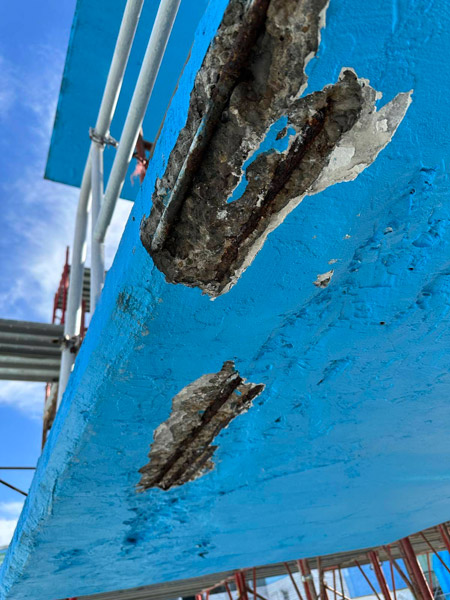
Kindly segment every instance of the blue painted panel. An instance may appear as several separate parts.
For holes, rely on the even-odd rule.
[[[311,90],[333,81],[342,66],[353,66],[389,99],[396,93],[414,88],[413,103],[391,144],[356,181],[338,185],[304,201],[273,234],[233,290],[213,302],[194,289],[167,284],[141,245],[139,235],[140,219],[150,211],[151,194],[185,118],[193,79],[227,2],[215,0],[201,24],[194,52],[172,106],[152,164],[133,210],[48,443],[41,459],[16,535],[3,567],[0,597],[53,599],[189,577],[234,568],[383,544],[449,519],[450,480],[447,457],[449,452],[450,337],[449,186],[446,165],[450,155],[449,94],[450,6],[443,0],[331,1],[319,57],[310,64]],[[217,439],[216,468],[198,480],[169,491],[153,490],[137,495],[138,469],[146,463],[153,430],[169,415],[172,396],[203,373],[216,372],[230,358],[245,378],[267,386],[248,413],[237,418]],[[318,273],[328,271],[331,259],[336,259],[333,282],[324,290],[312,285]]]
[[[345,584],[348,589],[349,598],[359,598],[365,596],[373,596],[373,590],[363,575],[357,567],[344,569]],[[367,564],[361,566],[366,576],[375,590],[380,593],[381,589],[372,566]],[[382,569],[389,589],[393,590],[391,569],[389,563],[382,563]],[[406,588],[405,583],[398,573],[394,569],[394,577],[395,589],[397,590]],[[405,571],[403,560],[397,560],[399,566]]]
[[[95,125],[125,5],[127,0],[78,0],[75,13],[47,164],[45,178],[79,187],[89,149],[89,128]],[[182,0],[179,10],[143,124],[145,140],[153,141],[157,133],[192,45],[196,28],[209,0]],[[122,89],[111,128],[111,135],[119,140],[160,0],[145,1],[130,57]],[[133,160],[126,178],[122,197],[134,201],[139,189],[139,181],[131,182],[131,174],[136,166]],[[105,152],[105,178],[109,175],[116,151],[108,146]]]
[[[433,569],[437,577],[438,581],[443,593],[447,595],[450,594],[450,573],[436,556],[432,556],[432,561]],[[450,555],[448,551],[443,551],[438,553],[439,555],[446,565],[450,568]]]

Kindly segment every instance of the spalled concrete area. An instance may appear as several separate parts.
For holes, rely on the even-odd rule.
[[[150,217],[142,223],[141,239],[156,264],[166,275],[167,281],[197,287],[214,297],[229,290],[252,261],[267,237],[308,194],[316,193],[335,183],[353,179],[372,162],[391,139],[410,104],[410,94],[400,94],[377,113],[375,103],[381,96],[348,68],[343,70],[336,84],[327,86],[321,91],[298,99],[308,84],[304,69],[318,49],[321,27],[325,21],[325,0],[270,0],[251,2],[232,0],[228,6],[221,25],[206,55],[191,94],[188,119],[170,156],[164,176],[157,180]],[[252,160],[271,129],[281,121],[277,140],[287,137],[285,150],[279,152],[270,147]],[[247,185],[238,199],[233,197],[245,176]]]
[[[227,427],[233,419],[250,408],[254,399],[265,389],[263,385],[246,383],[235,369],[233,361],[226,361],[219,372],[205,375],[188,385],[175,396],[172,402],[171,416],[155,430],[149,458],[150,463],[140,469],[142,476],[138,486],[142,490],[157,487],[164,490],[195,480],[214,468],[212,457],[218,447],[210,444],[221,430]]]
[[[80,353],[67,393],[41,460],[15,539],[2,568],[2,598],[51,600],[175,579],[223,570],[385,543],[449,518],[450,481],[448,472],[450,272],[449,255],[450,192],[446,166],[450,158],[449,96],[445,82],[450,81],[449,48],[450,7],[443,1],[424,0],[363,3],[358,0],[331,1],[317,58],[308,65],[308,93],[321,92],[349,64],[389,101],[400,91],[414,89],[413,101],[391,142],[355,181],[332,186],[305,199],[270,236],[236,285],[213,302],[197,288],[167,283],[140,241],[140,224],[151,211],[151,198],[186,119],[194,79],[226,8],[226,1],[214,0],[199,31],[191,62],[180,85],[144,185],[129,222],[98,309]],[[207,373],[217,373],[229,359],[246,381],[266,385],[251,407],[216,436],[215,467],[201,477],[165,491],[154,487],[139,494],[137,490],[154,431],[171,416],[172,399],[184,388]],[[326,289],[315,285],[317,275],[335,271]]]

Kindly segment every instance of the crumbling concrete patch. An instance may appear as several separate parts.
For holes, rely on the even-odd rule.
[[[327,3],[323,0],[231,0],[217,34],[206,55],[193,89],[187,121],[170,156],[165,174],[156,184],[150,217],[142,222],[141,240],[168,281],[198,287],[213,297],[228,291],[252,261],[267,237],[308,194],[314,194],[337,182],[352,180],[372,162],[393,136],[410,103],[410,94],[400,94],[377,113],[374,102],[381,96],[350,69],[344,69],[336,83],[308,96],[299,98],[306,85],[305,65],[317,51]],[[264,151],[251,160],[273,124],[283,118],[288,119],[282,135],[289,131],[289,140],[285,151]],[[245,191],[237,200],[229,201],[245,175],[247,182]]]
[[[138,486],[141,491],[155,487],[166,490],[193,480],[201,476],[213,468],[214,464],[211,458],[218,446],[210,445],[221,430],[227,427],[233,419],[250,408],[253,399],[263,391],[264,384],[246,383],[236,370],[232,361],[226,361],[219,372],[204,375],[181,390],[173,399],[171,416],[155,430],[154,437],[149,456],[150,462],[139,470],[142,476]]]
[[[382,98],[382,94],[371,87],[367,79],[359,79],[363,101],[361,112],[353,127],[343,135],[330,155],[326,166],[308,191],[309,195],[317,193],[336,183],[353,180],[374,161],[380,152],[391,140],[398,126],[404,117],[411,102],[412,91],[398,94],[394,99],[377,111],[375,107],[376,101]]]
[[[318,274],[317,277],[316,281],[313,282],[316,287],[325,288],[329,285],[334,274],[334,270],[331,270],[327,272],[322,274]]]

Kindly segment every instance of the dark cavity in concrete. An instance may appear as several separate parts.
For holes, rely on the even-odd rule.
[[[230,0],[221,25],[206,55],[192,91],[187,121],[170,156],[165,173],[156,183],[151,214],[141,225],[141,239],[156,265],[166,276],[167,281],[200,288],[212,298],[228,291],[252,261],[267,237],[301,201],[305,195],[316,193],[337,182],[352,180],[374,160],[379,152],[390,140],[405,113],[410,101],[409,94],[399,94],[394,100],[377,112],[374,104],[380,95],[350,69],[344,69],[336,83],[308,96],[299,98],[306,86],[305,67],[318,48],[327,0]],[[281,152],[272,150],[258,154],[244,172],[244,166],[260,146],[271,126],[283,117],[287,118],[286,132],[290,131],[287,149]],[[242,196],[234,201],[229,201],[245,174],[248,183]]]
[[[214,468],[212,457],[217,447],[211,444],[215,437],[236,417],[249,409],[254,398],[262,392],[264,385],[260,384],[246,383],[236,370],[232,361],[226,361],[219,372],[204,375],[180,391],[173,399],[171,416],[155,430],[149,456],[150,462],[139,470],[142,475],[138,487],[141,491],[155,487],[166,490],[193,480]]]

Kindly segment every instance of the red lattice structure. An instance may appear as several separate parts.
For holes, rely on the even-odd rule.
[[[342,568],[358,568],[377,600],[398,600],[394,574],[395,570],[415,600],[434,600],[435,595],[431,557],[436,557],[450,575],[450,567],[439,554],[444,549],[450,552],[450,536],[447,522],[381,547],[358,550],[339,554],[281,563],[285,573],[289,576],[297,600],[352,600],[347,594],[343,581]],[[195,594],[195,600],[209,600],[214,593],[225,593],[229,600],[270,600],[258,591],[258,581],[267,576],[267,566],[237,570]],[[380,592],[375,587],[361,566],[371,564]],[[381,566],[384,562],[390,566],[390,577],[388,581]],[[428,569],[424,571],[418,559],[419,555],[426,558]],[[325,572],[331,573],[333,584],[326,583]],[[300,576],[300,584],[293,578],[296,570]],[[316,572],[316,579],[312,574],[313,568]]]
[[[70,277],[69,247],[66,247],[65,261],[62,272],[61,278],[56,292],[54,296],[52,316],[52,323],[57,324],[64,325],[66,316],[68,293]],[[46,383],[43,425],[42,446],[44,446],[48,433],[52,425],[56,413],[56,409],[58,382]],[[90,311],[89,301],[90,279],[90,270],[85,268],[83,280],[83,292],[81,306],[80,342],[86,334],[86,313]]]

